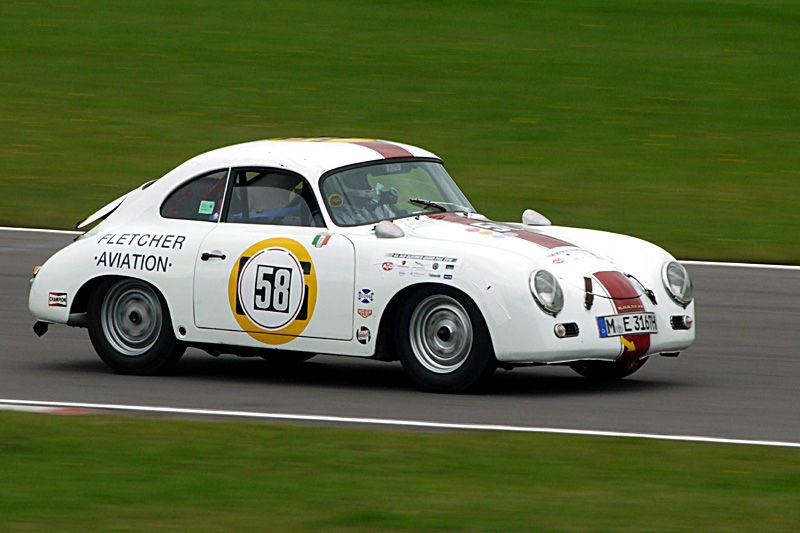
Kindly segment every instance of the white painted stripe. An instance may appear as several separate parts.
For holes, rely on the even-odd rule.
[[[788,270],[796,270],[800,271],[800,266],[789,265],[767,264],[744,263],[724,262],[691,261],[685,261],[681,260],[680,262],[685,265],[712,266],[743,268],[756,268],[765,269]]]
[[[56,230],[50,229],[27,228],[5,227],[0,227],[0,231],[23,232],[29,232],[50,233],[54,234],[75,235],[80,235],[85,232],[79,231]]]
[[[0,410],[5,410],[25,412],[46,413],[52,412],[55,409],[51,407],[36,406],[26,405],[6,405],[0,404]]]
[[[778,447],[800,448],[800,443],[776,441],[718,438],[711,437],[680,435],[668,435],[555,428],[481,424],[463,424],[390,419],[271,413],[220,410],[105,404],[35,401],[0,399],[0,405],[58,408],[68,408],[119,411],[200,416],[238,417],[245,418],[350,424],[409,427],[415,428],[513,432],[559,434],[586,436],[637,438],[674,441],[727,444],[737,444]]]
[[[678,260],[685,265],[712,266],[749,268],[777,269],[788,270],[800,270],[800,266],[790,265],[768,264],[725,262],[695,261],[693,260]],[[0,231],[25,232],[37,232],[70,235],[80,235],[85,232],[77,231],[30,228],[0,227]]]

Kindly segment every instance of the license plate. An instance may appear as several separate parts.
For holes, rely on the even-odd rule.
[[[646,334],[657,333],[657,327],[655,313],[643,312],[645,313],[631,313],[607,316],[597,318],[598,325],[601,338],[627,335],[632,334]]]

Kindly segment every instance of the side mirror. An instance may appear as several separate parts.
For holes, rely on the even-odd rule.
[[[377,238],[388,239],[399,238],[404,236],[403,230],[398,226],[392,222],[385,220],[380,222],[376,225],[374,230]]]
[[[523,213],[522,218],[523,225],[538,226],[547,226],[551,225],[550,220],[536,211],[530,209],[526,209]]]

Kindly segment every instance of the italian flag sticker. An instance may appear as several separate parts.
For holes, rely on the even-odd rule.
[[[312,242],[312,245],[317,248],[320,248],[326,244],[327,244],[331,236],[332,235],[323,233],[315,236]]]

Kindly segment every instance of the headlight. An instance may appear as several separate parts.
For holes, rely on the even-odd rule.
[[[662,279],[665,287],[668,293],[675,302],[685,308],[692,301],[693,293],[693,288],[691,280],[688,273],[683,265],[675,261],[665,263],[662,269]]]
[[[529,283],[531,292],[535,300],[544,312],[556,316],[563,308],[564,300],[562,290],[556,278],[549,272],[545,270],[537,270],[531,274]]]

